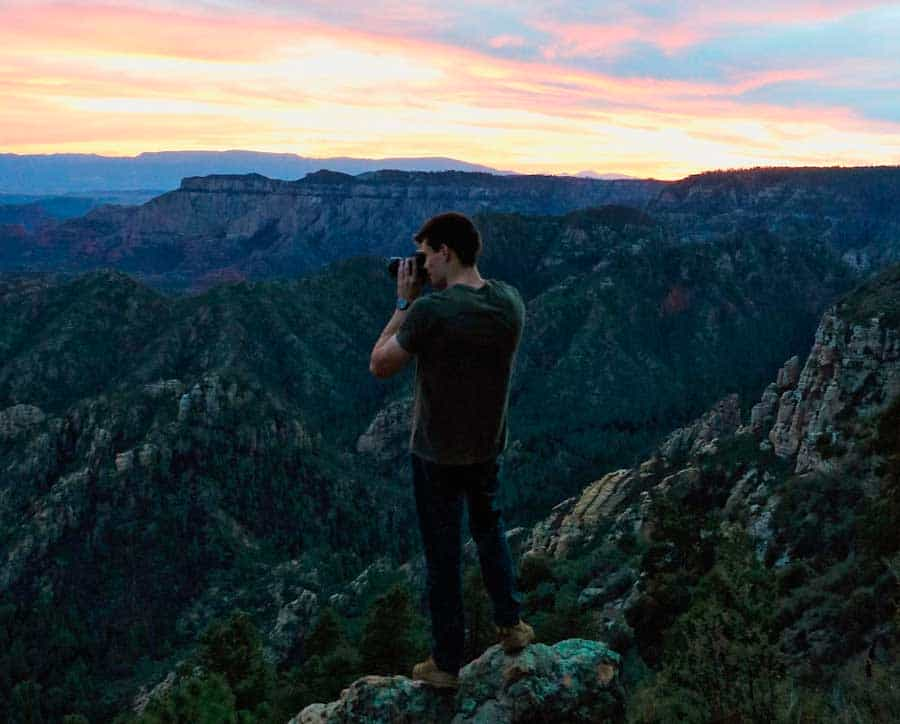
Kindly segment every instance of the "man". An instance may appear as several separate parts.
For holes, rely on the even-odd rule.
[[[524,305],[517,290],[504,282],[482,278],[475,263],[482,247],[480,235],[470,218],[452,211],[430,218],[414,237],[418,251],[425,255],[425,269],[434,293],[423,297],[412,259],[404,260],[398,269],[396,310],[373,348],[369,370],[377,377],[386,378],[400,371],[414,355],[416,359],[416,394],[410,447],[416,505],[427,564],[427,591],[432,624],[432,657],[414,667],[412,677],[438,687],[458,687],[458,671],[463,662],[464,626],[460,564],[462,505],[467,499],[471,533],[477,545],[483,580],[490,596],[501,644],[507,653],[521,649],[534,639],[533,629],[519,619],[520,594],[515,589],[515,577],[501,513],[496,498],[499,485],[497,458],[507,443],[507,413],[510,378],[524,322]]]

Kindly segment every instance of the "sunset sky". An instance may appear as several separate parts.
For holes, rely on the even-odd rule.
[[[79,152],[121,156],[147,151],[248,149],[324,157],[446,156],[516,172],[573,173],[588,170],[672,179],[706,169],[774,165],[863,165],[900,163],[900,3],[794,0],[714,4],[695,2],[538,2],[522,0],[296,2],[239,0],[45,3],[0,0],[0,152],[29,153]]]

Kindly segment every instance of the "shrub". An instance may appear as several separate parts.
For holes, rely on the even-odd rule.
[[[142,715],[136,719],[135,724],[232,724],[238,721],[235,709],[235,697],[225,678],[222,674],[214,672],[201,677],[191,677],[182,681],[165,696],[151,701]]]
[[[404,584],[397,584],[385,594],[377,598],[367,614],[360,647],[363,669],[369,674],[409,674],[413,665],[427,650],[424,635],[424,622],[413,607],[410,592]]]
[[[535,590],[543,582],[553,582],[555,578],[550,557],[543,553],[525,555],[519,563],[518,584],[519,591],[528,592]]]
[[[310,633],[304,641],[304,657],[308,659],[314,656],[325,656],[334,651],[340,643],[345,642],[344,633],[338,616],[332,607],[326,607],[321,610],[318,620]]]
[[[574,586],[567,586],[556,592],[553,609],[532,618],[537,641],[550,645],[571,638],[598,639],[599,630],[594,611],[580,609],[577,600],[577,592]]]
[[[239,710],[252,710],[269,697],[274,681],[274,672],[269,664],[264,660],[261,639],[258,631],[247,613],[235,610],[227,620],[212,622],[200,636],[199,662],[209,671],[222,674],[235,697],[235,707]]]
[[[629,720],[645,722],[692,721],[773,721],[779,708],[780,689],[784,668],[771,609],[775,588],[774,578],[757,561],[748,542],[737,537],[723,541],[716,565],[700,582],[692,604],[666,633],[662,668],[656,678],[642,686],[631,707]]]

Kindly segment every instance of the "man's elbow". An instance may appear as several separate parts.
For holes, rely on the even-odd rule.
[[[370,360],[370,364],[369,369],[371,374],[378,379],[385,379],[391,376],[392,372],[387,366],[384,361],[379,359],[374,354]]]
[[[370,371],[377,379],[385,379],[396,374],[404,367],[411,357],[395,340],[391,339],[373,351],[370,358]]]

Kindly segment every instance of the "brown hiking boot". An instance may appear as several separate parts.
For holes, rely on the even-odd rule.
[[[518,651],[525,647],[534,640],[535,634],[533,628],[525,622],[520,620],[516,625],[507,627],[502,626],[498,626],[499,641],[505,653],[510,653]]]
[[[430,657],[425,661],[417,664],[413,667],[412,676],[413,680],[420,681],[437,688],[458,688],[459,684],[458,676],[441,670],[437,666],[432,657]]]

